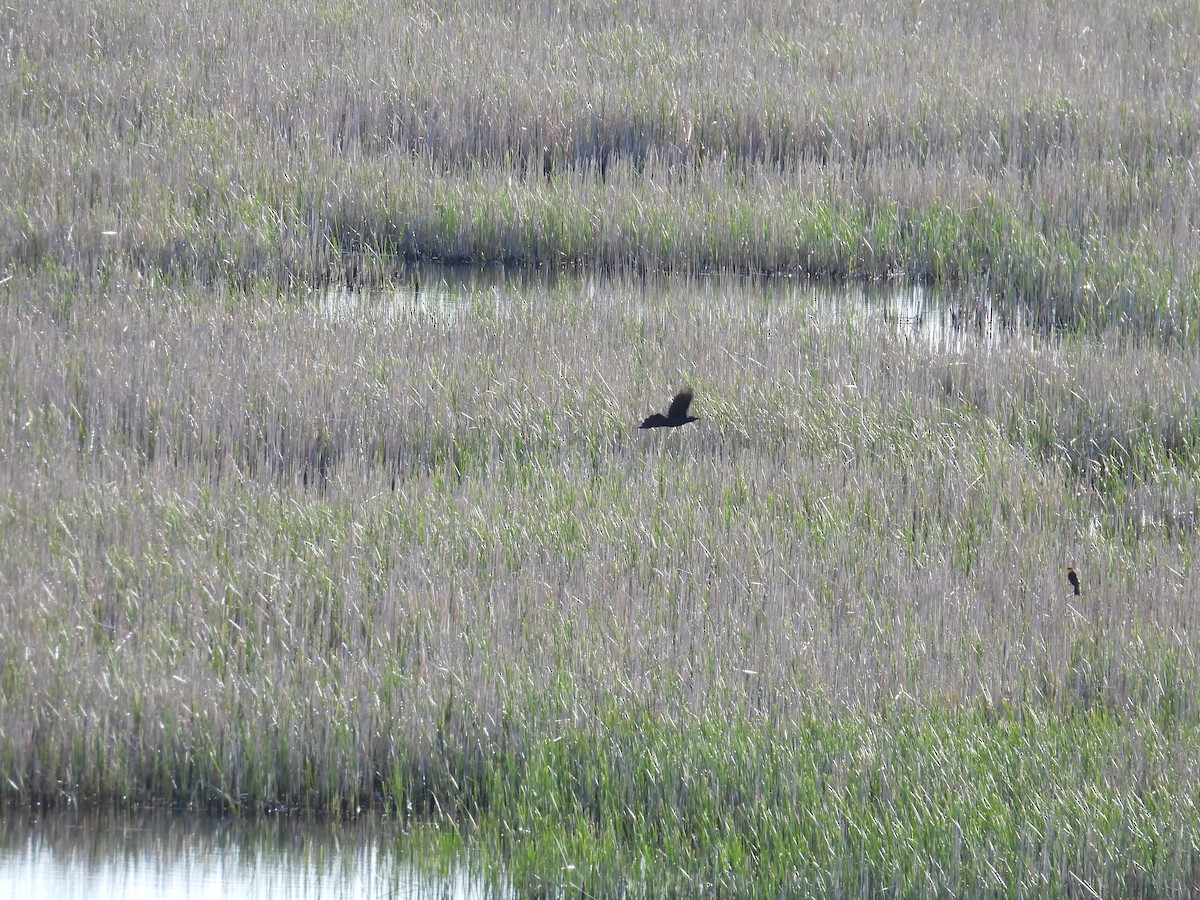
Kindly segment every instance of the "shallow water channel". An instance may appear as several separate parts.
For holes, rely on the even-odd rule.
[[[687,296],[697,309],[721,316],[744,314],[768,325],[772,310],[786,306],[828,322],[843,321],[886,326],[900,339],[934,352],[955,353],[975,347],[1035,339],[1038,329],[1019,304],[1005,304],[986,294],[986,285],[968,289],[942,289],[902,280],[833,283],[786,276],[721,274],[645,276],[547,270],[508,269],[499,265],[451,266],[424,263],[413,265],[393,282],[393,288],[362,291],[336,286],[316,292],[315,304],[321,316],[338,321],[364,316],[411,317],[450,326],[480,312],[498,316],[525,302],[573,294],[604,299],[605,304],[622,306],[629,318],[652,315],[675,296]]]
[[[504,895],[486,882],[481,868],[463,854],[447,859],[419,837],[401,834],[397,824],[367,816],[351,822],[330,822],[298,817],[233,818],[164,812],[124,812],[91,810],[42,813],[0,813],[0,900],[144,898],[202,900],[288,898],[355,900],[364,898],[484,898]]]

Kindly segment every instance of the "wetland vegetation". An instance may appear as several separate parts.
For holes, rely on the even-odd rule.
[[[768,3],[734,15],[724,3],[539,6],[110,1],[0,10],[0,411],[0,790],[6,804],[166,803],[227,810],[381,811],[404,822],[432,822],[496,863],[519,893],[849,894],[1188,895],[1200,879],[1200,663],[1197,659],[1200,414],[1197,38],[1191,3]],[[952,289],[964,328],[998,328],[999,339],[932,348],[879,321],[829,313],[819,298],[828,285],[866,279]],[[413,260],[500,262],[567,274],[456,293],[406,274]],[[690,428],[638,432],[638,421],[684,383],[697,391]]]

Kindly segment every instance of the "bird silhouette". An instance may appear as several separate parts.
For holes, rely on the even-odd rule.
[[[1068,566],[1067,573],[1067,577],[1073,589],[1074,595],[1078,596],[1081,594],[1080,581],[1079,577],[1074,567]]]
[[[644,429],[666,427],[678,427],[698,420],[698,416],[688,416],[688,410],[694,396],[691,388],[685,388],[676,394],[670,405],[666,416],[659,413],[653,413],[643,421],[639,428]]]

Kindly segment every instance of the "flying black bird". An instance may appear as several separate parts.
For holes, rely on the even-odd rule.
[[[665,427],[677,427],[698,420],[698,416],[688,416],[688,410],[693,398],[693,392],[690,388],[686,388],[675,395],[670,405],[666,417],[659,413],[655,413],[646,418],[639,427],[643,429]]]
[[[1067,577],[1073,589],[1073,593],[1077,596],[1081,594],[1080,581],[1079,577],[1074,567],[1068,566],[1067,573]]]

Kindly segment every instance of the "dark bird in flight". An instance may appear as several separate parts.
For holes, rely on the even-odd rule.
[[[1078,574],[1074,568],[1068,565],[1067,574],[1068,580],[1072,587],[1074,595],[1078,596],[1081,594],[1080,581]]]
[[[639,428],[643,429],[665,427],[678,427],[697,420],[698,416],[688,416],[688,410],[693,398],[693,391],[689,388],[685,388],[675,395],[670,405],[666,416],[659,413],[652,414],[643,421]]]

